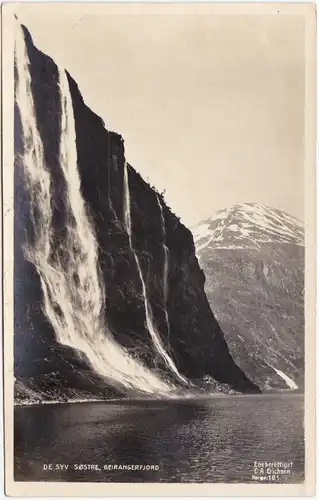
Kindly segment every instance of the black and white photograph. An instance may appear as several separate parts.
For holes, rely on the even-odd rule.
[[[307,349],[311,344],[313,309],[307,322],[306,306],[312,307],[313,291],[306,278],[312,241],[310,236],[314,193],[308,179],[309,101],[309,28],[316,12],[307,3],[291,13],[274,5],[264,13],[252,7],[222,12],[206,5],[134,5],[46,4],[18,3],[5,6],[2,22],[13,45],[5,45],[9,60],[4,66],[12,100],[4,137],[12,154],[10,161],[4,154],[4,230],[10,222],[11,243],[5,241],[5,331],[6,379],[12,423],[6,435],[13,458],[6,461],[12,492],[17,484],[25,491],[42,482],[53,495],[61,484],[78,493],[85,484],[128,484],[127,492],[137,484],[156,488],[162,485],[252,485],[267,489],[271,485],[297,489],[287,491],[305,492],[312,453],[307,454],[305,400],[313,382],[307,376]]]

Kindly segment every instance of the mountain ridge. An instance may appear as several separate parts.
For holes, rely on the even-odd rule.
[[[215,248],[258,248],[260,243],[289,243],[296,244],[300,246],[304,245],[303,223],[297,219],[283,211],[260,204],[256,203],[244,203],[234,205],[227,209],[220,210],[207,219],[200,222],[193,227],[193,233],[198,251],[213,242]]]

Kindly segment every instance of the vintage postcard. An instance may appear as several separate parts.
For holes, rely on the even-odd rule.
[[[6,493],[13,496],[217,496],[312,496],[315,486],[315,264],[316,10],[314,4],[111,4],[16,3],[2,5],[4,298],[5,415]]]

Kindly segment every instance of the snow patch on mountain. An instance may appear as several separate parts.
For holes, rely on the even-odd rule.
[[[217,212],[210,218],[200,223],[192,229],[196,248],[198,253],[206,247],[229,249],[260,248],[260,243],[291,243],[302,246],[304,245],[304,228],[302,222],[290,215],[280,210],[271,208],[261,204],[251,203],[243,203],[245,204],[235,205],[228,209],[221,210]]]
[[[268,363],[269,366],[284,380],[287,385],[291,390],[295,390],[298,389],[298,385],[286,374],[280,370],[278,369],[277,369]]]

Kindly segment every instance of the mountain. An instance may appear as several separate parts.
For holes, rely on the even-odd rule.
[[[302,389],[304,385],[304,231],[302,223],[291,216],[279,210],[254,203],[244,203],[218,212],[208,219],[198,224],[193,230],[198,259],[206,277],[205,288],[207,296],[216,317],[223,330],[230,351],[236,362],[249,377],[264,390],[296,388]]]
[[[128,397],[144,394],[152,396],[193,391],[261,392],[236,364],[230,354],[222,331],[210,307],[204,289],[205,276],[198,264],[192,234],[168,208],[161,194],[151,187],[125,159],[124,139],[119,134],[106,129],[103,120],[87,107],[73,78],[51,59],[36,48],[28,30],[24,27],[16,44],[15,168],[14,227],[15,253],[14,279],[15,283],[15,371],[17,400],[28,393],[39,394],[40,401],[51,400]]]
[[[202,222],[195,227],[193,232],[198,252],[200,252],[206,247],[229,249],[259,249],[264,244],[291,244],[300,246],[304,246],[304,233],[303,224],[298,220],[282,211],[259,204],[253,203],[247,203],[236,205],[228,209],[218,211],[211,218],[206,221]]]

